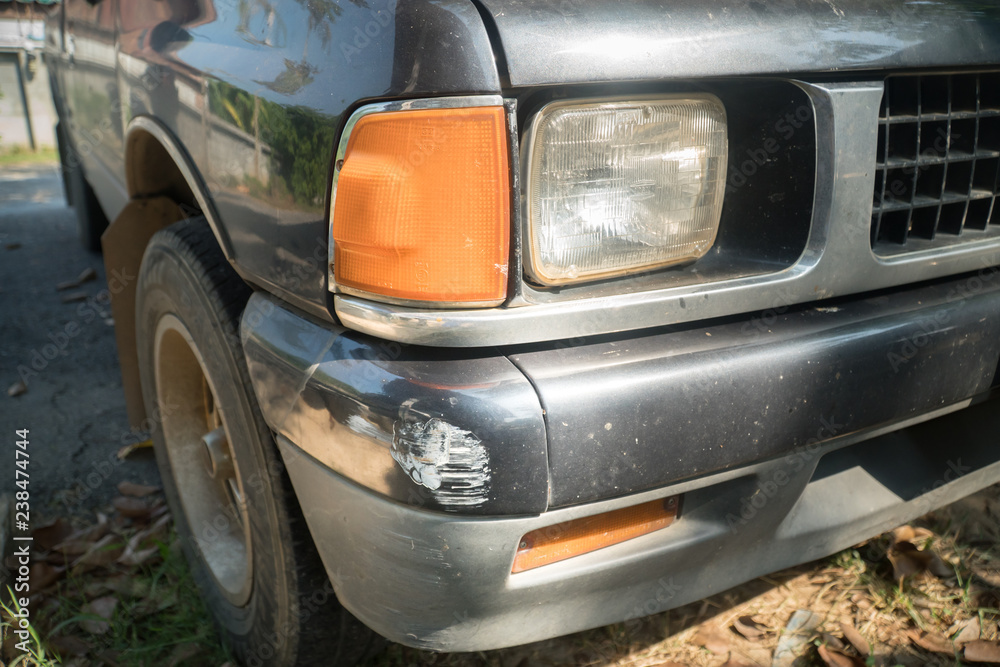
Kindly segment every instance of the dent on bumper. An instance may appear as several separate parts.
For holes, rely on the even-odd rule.
[[[783,457],[635,496],[516,518],[464,517],[420,510],[380,497],[344,479],[281,437],[278,441],[302,507],[339,599],[358,618],[389,639],[412,646],[448,651],[486,650],[548,638],[601,625],[634,619],[694,601],[765,573],[830,554],[1000,480],[1000,452],[990,434],[998,432],[1000,417],[991,403],[848,447],[841,440],[800,448]],[[510,573],[518,541],[526,532],[575,518],[680,493],[685,494],[683,517],[666,529],[602,550],[518,574]]]
[[[244,312],[241,330],[244,350],[256,395],[268,425],[329,468],[380,494],[420,507],[471,514],[515,514],[542,512],[547,505],[547,459],[543,413],[531,384],[504,356],[487,351],[464,354],[421,348],[406,348],[326,324],[318,325],[256,293]]]

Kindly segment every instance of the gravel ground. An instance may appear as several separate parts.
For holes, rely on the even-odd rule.
[[[117,493],[114,486],[123,479],[157,485],[159,479],[151,449],[140,450],[122,461],[115,455],[122,446],[146,439],[146,435],[129,432],[102,259],[84,250],[77,238],[75,213],[66,204],[57,166],[49,164],[0,167],[0,387],[0,424],[9,446],[0,445],[0,451],[11,457],[11,464],[0,463],[0,470],[12,470],[15,429],[29,429],[31,507],[35,515],[82,514],[111,500]],[[57,290],[57,284],[75,279],[89,267],[97,276],[75,288]],[[14,473],[0,476],[0,493],[14,491]],[[12,397],[9,390],[22,380],[27,386],[25,393]]]

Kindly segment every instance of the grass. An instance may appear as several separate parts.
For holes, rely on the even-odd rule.
[[[34,625],[29,623],[25,629],[30,633],[27,639],[14,635],[15,631],[21,628],[20,624],[14,620],[20,617],[22,610],[13,591],[8,586],[7,590],[9,603],[5,600],[0,602],[0,637],[5,645],[12,640],[23,648],[27,648],[27,652],[17,657],[10,663],[9,667],[55,667],[59,665],[51,653],[47,651]]]
[[[33,152],[17,146],[7,149],[0,146],[0,166],[8,166],[18,164],[29,164],[58,163],[59,159],[57,151],[53,148],[49,147],[45,147]]]
[[[163,562],[128,576],[128,590],[118,593],[119,603],[110,621],[108,632],[94,637],[100,641],[100,653],[113,657],[116,663],[125,667],[140,667],[153,664],[168,664],[187,648],[197,649],[196,655],[183,658],[184,665],[217,667],[231,659],[224,648],[220,646],[204,604],[199,595],[175,536],[171,535],[170,542],[158,544]],[[53,627],[52,634],[75,629],[83,621],[94,617],[85,613],[82,609],[87,602],[88,577],[66,580],[60,587],[59,604],[49,620]]]
[[[65,637],[85,643],[86,655],[79,656],[79,665],[111,664],[127,667],[180,664],[193,667],[219,667],[232,658],[219,642],[208,613],[193,581],[174,534],[167,543],[158,543],[161,559],[156,565],[110,574],[106,571],[96,571],[64,579],[39,603],[34,601],[31,652],[14,660],[9,667],[48,667],[60,664],[53,657],[54,649],[65,654]],[[93,598],[112,594],[118,601],[105,633],[93,633],[86,629],[86,621],[104,621],[101,617],[87,611],[86,606]]]

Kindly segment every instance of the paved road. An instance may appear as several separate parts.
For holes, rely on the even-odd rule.
[[[15,429],[30,428],[30,486],[33,511],[47,515],[82,513],[106,503],[116,495],[115,485],[124,479],[158,485],[158,476],[151,450],[143,450],[122,461],[115,456],[120,447],[146,437],[131,433],[127,421],[101,256],[84,251],[77,239],[74,211],[66,206],[57,167],[52,165],[0,166],[0,401],[0,458],[0,492],[14,491]],[[56,284],[74,279],[90,266],[98,278],[66,291],[57,291]],[[23,378],[28,388],[24,394],[11,398],[6,390]],[[84,292],[84,300],[64,303],[64,296]]]

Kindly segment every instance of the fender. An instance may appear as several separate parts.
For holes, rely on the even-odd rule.
[[[173,134],[164,124],[150,116],[141,115],[133,118],[127,126],[125,140],[125,169],[127,190],[130,198],[145,197],[153,194],[143,182],[137,168],[139,152],[144,149],[142,133],[146,133],[156,140],[167,153],[185,180],[203,216],[207,219],[215,237],[228,261],[240,272],[234,261],[235,257],[229,235],[221,224],[219,215],[208,193],[208,189],[190,156]]]

